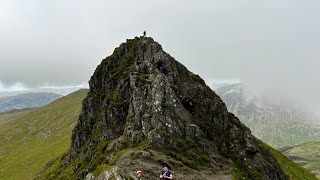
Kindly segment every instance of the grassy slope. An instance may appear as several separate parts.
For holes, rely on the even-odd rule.
[[[283,148],[282,151],[284,154],[297,163],[310,171],[315,174],[316,174],[319,179],[320,179],[320,142],[307,142],[296,146]]]
[[[60,156],[68,150],[70,143],[71,132],[77,119],[81,109],[81,103],[87,93],[87,90],[81,90],[57,100],[50,104],[39,108],[23,111],[9,113],[9,114],[0,114],[0,179],[33,179],[45,165],[50,160]]]
[[[265,144],[263,144],[262,143],[261,148],[267,151],[276,159],[278,163],[286,174],[288,174],[291,180],[315,180],[317,179],[315,175],[311,174],[309,171],[302,167],[297,164],[288,158],[278,151],[269,146]]]

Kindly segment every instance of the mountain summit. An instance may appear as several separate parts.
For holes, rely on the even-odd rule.
[[[149,37],[137,37],[128,40],[115,49],[112,55],[104,59],[95,71],[89,82],[90,89],[83,103],[82,111],[77,124],[73,131],[70,151],[66,155],[47,164],[47,165],[38,178],[47,178],[110,179],[133,179],[137,170],[143,170],[144,179],[158,179],[161,166],[167,166],[173,170],[176,179],[232,179],[232,177],[250,179],[285,179],[289,178],[263,143],[252,135],[249,129],[242,124],[237,117],[227,111],[225,104],[205,83],[203,79],[191,72],[162,49],[161,45]]]

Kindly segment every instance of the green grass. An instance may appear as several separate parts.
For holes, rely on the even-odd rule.
[[[78,158],[66,167],[63,167],[64,161],[64,156],[61,156],[55,159],[49,168],[40,175],[37,179],[77,179],[79,174],[84,170],[88,170],[88,171],[93,173],[94,176],[98,176],[102,172],[109,169],[116,164],[122,154],[126,153],[130,148],[126,148],[118,151],[108,151],[105,149],[111,141],[104,141],[97,145],[92,150],[88,151],[86,155],[82,158]]]
[[[282,149],[283,154],[284,154],[288,157],[293,160],[298,164],[309,170],[309,171],[313,173],[320,179],[320,142],[307,142],[300,145],[295,146],[291,147],[287,147]]]
[[[161,151],[165,154],[183,163],[184,165],[196,170],[200,171],[205,169],[209,166],[210,162],[210,158],[208,154],[201,148],[199,146],[195,141],[189,140],[183,145],[183,149],[167,151],[167,149],[162,149]],[[164,162],[161,163],[165,164]]]
[[[278,163],[286,174],[289,175],[290,179],[293,180],[315,180],[317,179],[315,175],[310,173],[309,171],[302,167],[297,164],[288,158],[278,151],[269,146],[265,144],[261,144],[261,146],[260,147],[268,152],[276,159]]]
[[[247,177],[245,172],[242,170],[241,169],[240,165],[239,163],[235,163],[233,168],[231,172],[231,174],[233,177],[233,179],[237,180],[246,179],[246,177]]]
[[[66,153],[70,145],[71,133],[74,126],[77,121],[81,108],[81,103],[87,94],[87,90],[80,90],[76,92],[57,100],[50,104],[42,107],[29,110],[8,113],[0,114],[0,179],[33,179],[50,160],[57,158]]]

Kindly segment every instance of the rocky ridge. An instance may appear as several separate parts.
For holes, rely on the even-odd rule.
[[[231,179],[232,177],[250,179],[288,179],[288,175],[284,173],[276,161],[264,147],[264,144],[253,136],[248,128],[243,125],[236,116],[229,112],[219,96],[212,91],[199,76],[192,73],[184,66],[164,51],[159,43],[148,37],[137,37],[133,39],[129,39],[114,50],[113,54],[104,59],[95,71],[89,82],[90,88],[88,95],[84,101],[77,125],[73,131],[70,151],[63,157],[48,164],[38,178],[76,177],[80,179],[133,179],[136,169],[142,169],[146,179],[158,179],[158,172],[164,164],[174,169],[176,179],[184,179],[188,177],[194,179],[216,179],[220,178]],[[168,71],[167,75],[157,68],[157,63],[160,59]],[[187,97],[193,101],[191,108],[182,103],[181,97]]]

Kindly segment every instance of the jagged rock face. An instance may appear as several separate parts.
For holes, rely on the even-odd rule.
[[[201,148],[210,158],[208,163],[213,169],[218,170],[226,164],[238,163],[241,169],[247,169],[249,174],[252,178],[261,177],[265,179],[287,179],[278,165],[268,153],[260,149],[258,140],[252,136],[250,130],[243,125],[233,114],[228,112],[225,105],[221,100],[204,82],[200,77],[190,72],[181,64],[164,51],[161,46],[151,38],[135,38],[120,45],[112,55],[103,60],[96,70],[89,83],[90,91],[87,97],[83,102],[83,106],[79,121],[73,132],[71,147],[71,152],[65,162],[67,166],[80,155],[80,157],[91,151],[95,143],[109,140],[113,140],[108,149],[121,150],[127,142],[134,144],[145,142],[159,149],[165,149],[178,153],[188,150],[190,142]],[[168,75],[157,68],[157,63],[160,59],[168,71]],[[187,107],[182,101],[181,96],[186,97],[192,101],[192,106]]]

